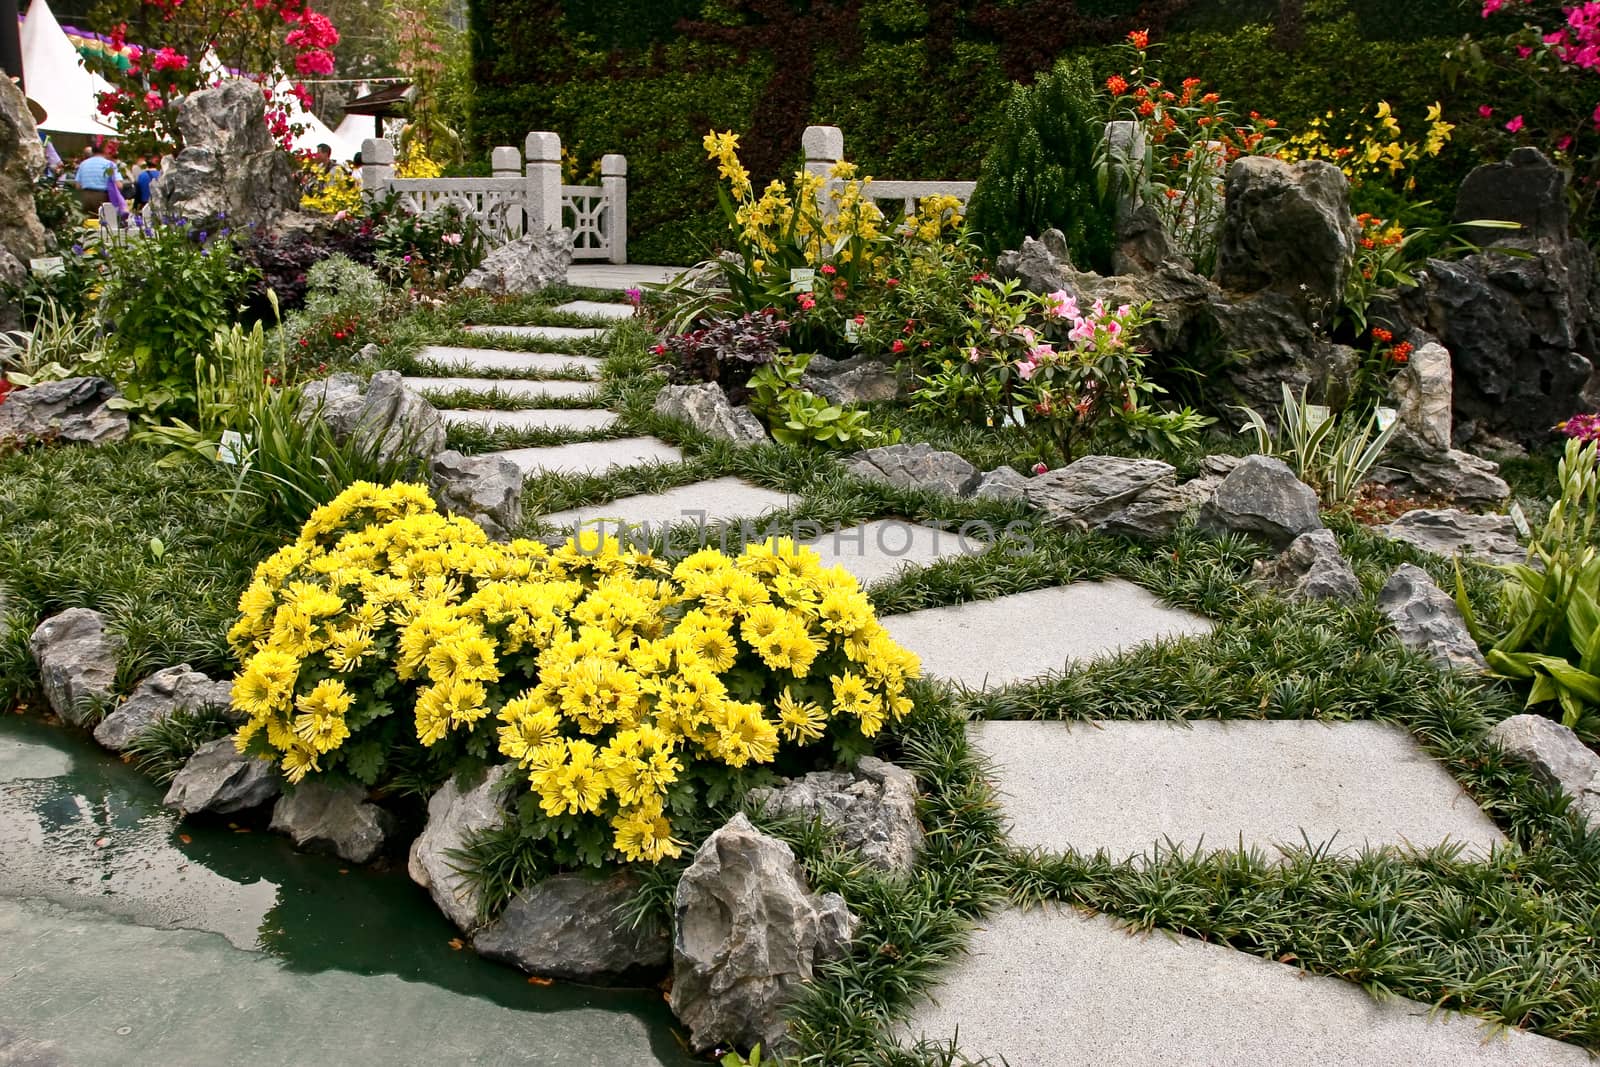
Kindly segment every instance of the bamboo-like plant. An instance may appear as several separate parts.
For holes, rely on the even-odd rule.
[[[1376,464],[1400,424],[1394,419],[1384,425],[1376,410],[1364,420],[1354,419],[1349,412],[1337,415],[1324,406],[1307,404],[1304,389],[1297,395],[1285,384],[1281,385],[1283,398],[1278,417],[1279,432],[1274,433],[1260,413],[1249,407],[1241,408],[1249,422],[1240,433],[1253,433],[1257,451],[1283,460],[1300,479],[1315,489],[1323,503],[1330,506],[1349,501]]]

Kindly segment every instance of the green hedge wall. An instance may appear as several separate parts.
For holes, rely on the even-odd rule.
[[[1012,80],[1027,80],[1065,54],[1087,54],[1102,78],[1124,62],[1120,41],[1130,28],[1152,28],[1159,68],[1168,81],[1198,75],[1242,107],[1275,116],[1289,129],[1330,108],[1368,108],[1385,98],[1416,128],[1428,103],[1446,97],[1448,118],[1463,119],[1478,101],[1450,102],[1440,71],[1443,50],[1479,22],[1469,6],[1443,0],[847,0],[472,0],[471,29],[475,90],[470,134],[479,153],[496,144],[519,144],[528,129],[555,129],[584,162],[620,150],[630,159],[630,258],[638,262],[687,263],[703,257],[723,232],[712,179],[699,141],[709,127],[742,133],[742,157],[759,184],[793,169],[805,125],[828,122],[844,129],[847,153],[871,175],[906,179],[974,179]],[[1473,146],[1464,141],[1420,176],[1424,184],[1452,185]]]

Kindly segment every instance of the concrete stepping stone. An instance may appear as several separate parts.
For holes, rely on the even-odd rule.
[[[1115,1064],[1119,1067],[1246,1067],[1287,1064],[1327,1067],[1396,1067],[1400,1065],[1449,1065],[1453,1067],[1562,1067],[1590,1063],[1586,1051],[1521,1030],[1495,1034],[1482,1020],[1457,1014],[1434,1014],[1430,1005],[1395,997],[1379,1002],[1353,984],[1194,939],[1162,932],[1131,934],[1106,917],[1053,908],[1001,911],[983,920],[965,955],[945,972],[929,1003],[918,1009],[902,1033],[906,1044],[921,1038],[947,1043],[957,1038],[964,1055],[1022,1067],[1060,1067],[1064,1064]]]
[[[541,516],[541,520],[565,529],[580,525],[616,531],[620,525],[655,529],[682,522],[707,525],[736,519],[755,518],[790,506],[791,498],[786,494],[761,487],[734,477],[725,477],[672,488],[661,493],[631,496],[608,502]]]
[[[667,283],[686,271],[685,267],[641,264],[612,264],[590,263],[573,265],[568,269],[567,280],[570,285],[584,288],[618,290],[654,283]]]
[[[581,341],[588,341],[605,334],[605,327],[575,327],[528,325],[471,325],[464,328],[466,332],[480,335],[509,337],[566,344]]]
[[[830,532],[804,542],[818,552],[825,566],[843,565],[865,586],[944,559],[980,553],[988,549],[988,544],[958,530],[942,530],[905,520],[885,519]]]
[[[425,394],[445,394],[458,391],[466,391],[485,396],[497,395],[517,399],[558,398],[569,399],[590,399],[598,397],[599,384],[591,381],[508,379],[492,379],[456,376],[407,376],[402,379],[406,387]]]
[[[447,425],[478,426],[488,430],[547,430],[592,431],[609,429],[618,421],[618,415],[603,409],[561,408],[531,408],[511,410],[481,409],[444,410],[439,413]]]
[[[1358,853],[1365,845],[1427,848],[1447,841],[1465,845],[1467,854],[1482,859],[1506,839],[1443,766],[1431,758],[1401,726],[1372,722],[1322,723],[1308,720],[1187,722],[1160,721],[1000,721],[971,723],[968,734],[988,762],[1014,846],[1056,853],[1105,851],[1115,860],[1144,856],[1169,844],[1212,850],[1256,849],[1279,859],[1278,846],[1324,846],[1337,853]]]
[[[608,320],[626,320],[634,317],[635,309],[632,304],[584,300],[575,300],[553,307],[554,311]]]
[[[510,372],[533,375],[580,372],[591,379],[600,377],[602,362],[599,358],[558,353],[518,352],[455,346],[429,345],[417,352],[417,360],[448,374],[471,374],[489,372]]]
[[[681,462],[684,457],[678,449],[656,438],[641,436],[600,441],[572,443],[558,446],[517,449],[495,453],[513,461],[527,473],[598,474],[617,468],[647,464]]]
[[[924,673],[974,689],[995,688],[1059,672],[1071,661],[1092,661],[1153,640],[1209,633],[1212,624],[1204,618],[1163,604],[1151,593],[1126,581],[1112,580],[1046,588],[991,599],[885,617],[882,622],[896,640],[921,656]]]

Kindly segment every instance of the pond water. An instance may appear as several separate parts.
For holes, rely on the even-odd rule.
[[[209,1062],[224,1049],[252,1063],[303,1063],[326,1054],[346,1063],[539,1063],[631,1067],[688,1064],[660,990],[608,990],[530,983],[521,973],[452,946],[458,934],[402,869],[375,871],[296,851],[284,838],[255,827],[218,822],[180,823],[160,805],[162,790],[73,730],[8,713],[0,716],[0,1062],[19,1048],[47,1063]],[[295,1026],[291,1043],[283,1044],[285,1020],[323,1023]]]

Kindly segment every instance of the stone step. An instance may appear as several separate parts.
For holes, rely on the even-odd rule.
[[[429,345],[419,351],[415,359],[441,374],[471,375],[492,372],[518,373],[536,377],[544,375],[580,373],[588,378],[600,378],[603,363],[599,358],[556,353],[508,351],[457,346]]]
[[[407,388],[426,394],[442,394],[462,390],[485,396],[497,395],[517,399],[558,398],[569,399],[589,399],[598,397],[599,384],[592,381],[505,379],[488,379],[476,377],[458,377],[408,376],[402,379]]]
[[[516,463],[528,474],[600,474],[613,469],[647,464],[681,462],[684,457],[678,449],[656,438],[641,436],[600,441],[574,443],[558,446],[515,449],[496,453]]]
[[[568,269],[567,280],[569,285],[593,289],[605,289],[618,291],[647,284],[667,283],[687,269],[683,267],[637,264],[582,263],[573,265]]]
[[[965,1056],[1018,1067],[1059,1067],[1064,1064],[1115,1064],[1119,1067],[1253,1067],[1258,1064],[1294,1064],[1309,1067],[1395,1067],[1400,1064],[1463,1067],[1563,1067],[1590,1063],[1586,1051],[1520,1030],[1495,1033],[1479,1019],[1434,1011],[1429,1005],[1395,997],[1379,1002],[1355,985],[1217,945],[1160,931],[1131,935],[1109,918],[1062,908],[1006,909],[982,920],[965,954],[943,972],[940,982],[902,1031],[902,1040],[958,1041]]]
[[[575,300],[553,307],[554,311],[601,319],[616,320],[626,320],[634,317],[635,309],[632,304],[584,300]]]
[[[924,673],[972,688],[996,688],[1062,671],[1069,661],[1087,662],[1158,639],[1204,634],[1212,629],[1209,620],[1166,605],[1144,589],[1122,580],[1077,583],[883,618],[892,637],[922,657]]]
[[[513,410],[482,409],[444,410],[439,413],[447,425],[479,426],[485,429],[594,431],[610,429],[619,419],[615,413],[602,409],[562,408],[530,408]]]
[[[485,325],[469,325],[464,328],[466,332],[478,335],[508,337],[565,344],[582,341],[588,341],[601,336],[605,333],[605,327],[577,327],[522,325]]]
[[[1464,845],[1469,856],[1482,859],[1506,839],[1450,774],[1398,726],[1373,722],[1322,723],[1304,720],[1165,722],[1161,721],[1000,721],[971,723],[968,733],[978,751],[988,759],[1012,846],[1089,855],[1103,848],[1115,860],[1142,857],[1170,844],[1210,850],[1261,849],[1269,858],[1281,858],[1277,846],[1328,846],[1332,852],[1354,853],[1369,845],[1426,848],[1449,841]]]
[[[816,550],[826,566],[840,565],[855,575],[863,586],[900,576],[904,573],[944,559],[982,553],[989,545],[976,536],[980,533],[992,536],[993,528],[980,525],[964,534],[961,530],[946,531],[904,520],[884,519],[830,532],[803,542]]]
[[[545,515],[541,519],[562,529],[580,525],[605,528],[613,532],[621,525],[656,529],[676,523],[712,524],[735,519],[757,519],[762,515],[789,507],[793,499],[786,494],[763,488],[734,477],[725,477],[672,488],[661,493],[630,496],[609,502]]]

